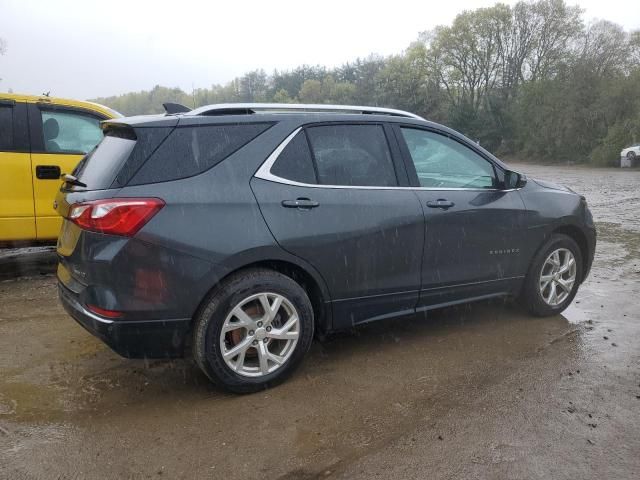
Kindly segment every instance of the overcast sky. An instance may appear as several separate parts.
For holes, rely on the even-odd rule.
[[[0,57],[0,91],[38,94],[50,90],[52,95],[79,98],[92,98],[151,88],[155,85],[178,86],[186,90],[226,82],[250,69],[263,68],[269,73],[274,69],[288,69],[305,63],[333,66],[373,53],[385,55],[401,52],[420,32],[441,24],[449,24],[459,11],[495,4],[496,0],[394,1],[305,0],[291,1],[214,1],[70,0],[46,1],[0,0],[0,37],[7,41],[7,53]],[[627,29],[640,29],[640,0],[584,0],[576,2],[586,10],[585,19],[603,18],[621,24]]]

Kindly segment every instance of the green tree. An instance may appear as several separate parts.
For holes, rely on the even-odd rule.
[[[156,113],[162,111],[161,103],[170,101],[192,106],[232,102],[292,102],[371,105],[405,109],[453,127],[492,150],[546,162],[574,161],[606,164],[616,160],[620,149],[640,137],[640,31],[628,32],[618,25],[603,20],[584,25],[581,8],[567,5],[563,0],[526,0],[510,6],[503,4],[461,12],[451,23],[424,33],[402,53],[386,57],[370,55],[331,69],[321,66],[302,65],[289,71],[274,71],[270,76],[258,68],[224,84],[195,89],[189,94],[179,89],[157,86],[149,91],[135,92],[96,100],[127,114]]]
[[[285,89],[279,89],[273,96],[272,101],[275,103],[281,103],[285,104],[288,103],[293,103],[294,99],[291,98],[288,93]]]
[[[241,102],[264,102],[267,98],[267,76],[263,69],[255,70],[244,75],[239,80],[239,90],[238,95]]]
[[[297,96],[299,100],[303,103],[315,104],[319,103],[323,103],[324,98],[322,82],[319,80],[313,79],[309,79],[304,81],[299,91]]]

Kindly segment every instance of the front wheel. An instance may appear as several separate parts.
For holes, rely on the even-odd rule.
[[[575,296],[582,277],[582,257],[580,249],[572,238],[562,234],[554,234],[534,258],[527,274],[521,296],[522,303],[529,312],[537,316],[548,316],[561,313],[571,302]]]
[[[294,371],[311,345],[314,327],[313,310],[305,290],[291,278],[274,271],[263,269],[252,269],[235,274],[221,285],[210,298],[195,320],[193,353],[197,364],[213,382],[235,393],[249,393],[271,387],[282,381]]]

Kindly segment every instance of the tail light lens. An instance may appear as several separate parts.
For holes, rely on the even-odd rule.
[[[165,204],[163,200],[155,198],[119,198],[93,201],[72,205],[69,211],[68,219],[83,229],[107,234],[125,236],[134,236]]]
[[[110,318],[118,318],[122,316],[122,312],[111,310],[101,308],[91,304],[88,304],[87,307],[90,311],[99,315],[103,317]]]

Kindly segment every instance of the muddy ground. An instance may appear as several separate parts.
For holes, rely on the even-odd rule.
[[[524,166],[520,168],[534,176],[567,184],[587,196],[598,225],[599,241],[593,271],[564,315],[545,319],[530,318],[510,302],[495,301],[432,312],[428,318],[409,318],[375,324],[321,343],[315,342],[304,364],[291,380],[276,389],[248,396],[228,395],[211,386],[191,361],[133,361],[120,358],[72,321],[58,305],[54,277],[46,274],[0,281],[0,479],[54,478],[219,478],[223,479],[402,478],[521,478],[588,479],[640,478],[640,171]]]

